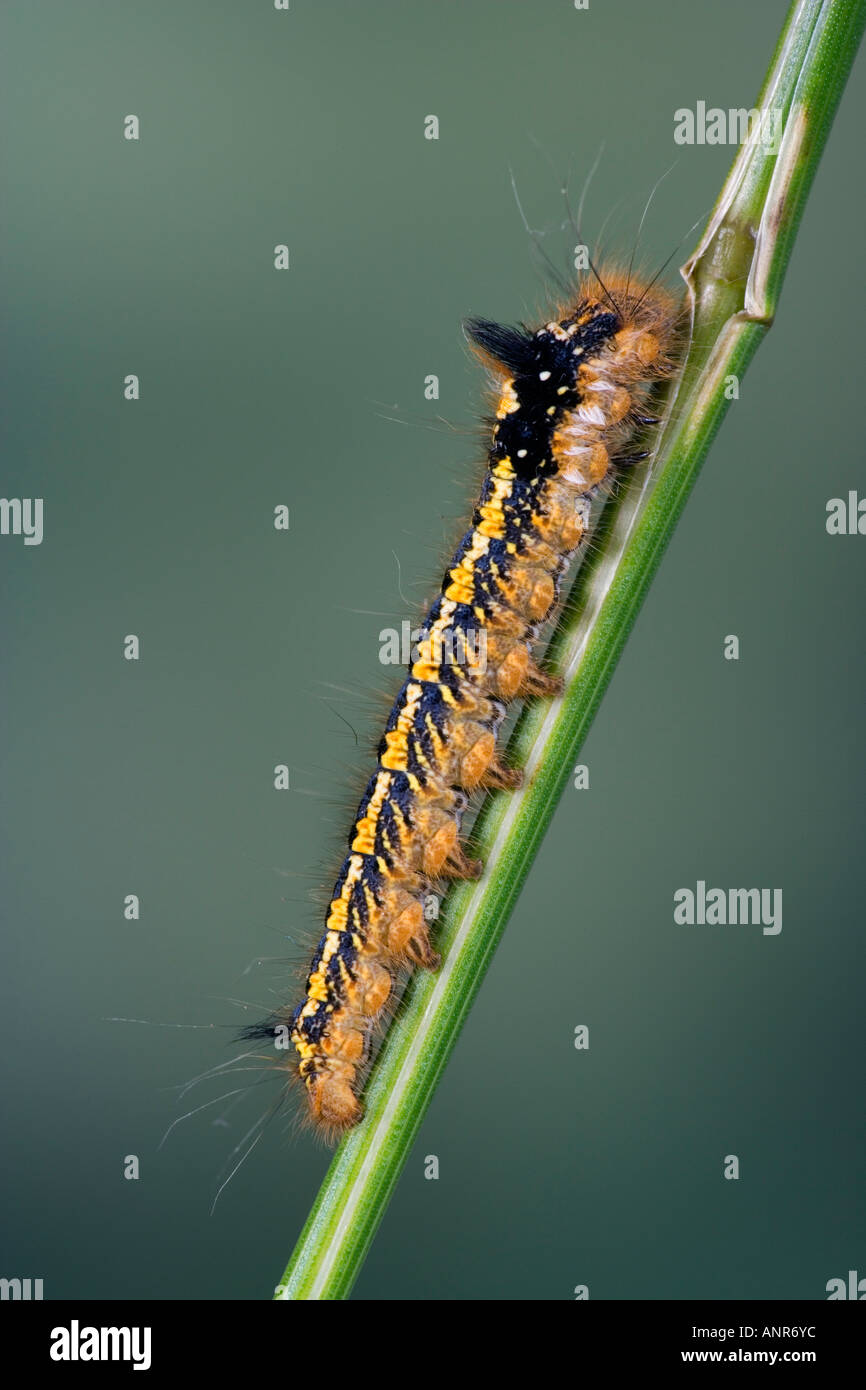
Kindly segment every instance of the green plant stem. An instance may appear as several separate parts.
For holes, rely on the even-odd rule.
[[[682,269],[692,327],[691,342],[652,464],[606,510],[593,555],[580,570],[567,612],[548,653],[548,664],[566,678],[565,694],[558,700],[527,706],[517,724],[510,746],[513,759],[527,770],[524,789],[489,797],[473,828],[473,844],[487,865],[482,879],[452,891],[441,919],[442,970],[415,975],[373,1068],[365,1094],[366,1118],[340,1145],[275,1296],[281,1299],[342,1299],[349,1294],[455,1042],[483,978],[641,604],[727,406],[726,379],[741,376],[772,321],[800,216],[866,21],[866,0],[798,0],[791,9],[757,105],[780,111],[784,127],[774,150],[767,149],[757,132],[742,144],[696,252]]]

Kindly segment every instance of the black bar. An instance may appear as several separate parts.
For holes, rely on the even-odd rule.
[[[864,1323],[859,1312],[834,1301],[668,1302],[575,1302],[544,1314],[538,1301],[529,1313],[510,1316],[504,1329],[493,1302],[482,1315],[476,1302],[442,1312],[394,1318],[377,1306],[373,1325],[362,1328],[363,1307],[350,1300],[340,1307],[309,1312],[302,1306],[261,1302],[4,1302],[0,1311],[4,1360],[23,1375],[49,1373],[52,1379],[83,1375],[92,1378],[107,1366],[113,1374],[148,1374],[160,1377],[173,1371],[217,1374],[221,1382],[236,1374],[261,1382],[264,1371],[284,1374],[290,1387],[299,1377],[319,1379],[325,1370],[349,1356],[354,1371],[378,1365],[388,1376],[399,1363],[411,1374],[413,1354],[420,1352],[425,1378],[437,1363],[453,1371],[458,1356],[468,1373],[473,1364],[498,1362],[526,1348],[541,1376],[550,1370],[550,1352],[555,1350],[569,1376],[631,1370],[663,1373],[674,1367],[796,1364],[810,1367],[822,1376],[860,1365]],[[302,1339],[307,1328],[315,1329],[316,1341]],[[406,1351],[407,1362],[395,1362],[393,1353]],[[106,1359],[87,1359],[94,1350]],[[464,1315],[472,1323],[461,1328]],[[546,1325],[539,1339],[539,1321]]]

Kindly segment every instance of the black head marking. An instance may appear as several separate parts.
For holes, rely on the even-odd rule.
[[[621,320],[618,315],[611,312],[604,311],[596,314],[574,332],[572,340],[573,346],[580,347],[585,354],[589,355],[597,351],[618,332],[621,326]],[[570,326],[567,320],[563,327]]]

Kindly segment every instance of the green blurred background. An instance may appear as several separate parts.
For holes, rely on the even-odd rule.
[[[210,1214],[234,1147],[280,1093],[275,1078],[187,1119],[157,1148],[174,1116],[258,1078],[246,1073],[178,1095],[177,1085],[234,1056],[232,1031],[288,997],[334,875],[382,705],[401,677],[378,664],[379,634],[429,597],[479,471],[481,381],[458,327],[465,313],[532,320],[548,297],[508,181],[512,169],[528,219],[561,266],[574,239],[563,224],[560,175],[578,192],[603,144],[586,206],[587,233],[628,254],[648,192],[664,173],[641,239],[644,266],[682,261],[733,157],[731,148],[674,146],[677,107],[752,106],[787,8],[781,1],[594,0],[584,13],[567,1],[293,0],[287,14],[259,1],[8,1],[4,8],[7,363],[3,495],[45,498],[44,544],[2,538],[4,918],[2,1276],[43,1277],[46,1297],[268,1298],[327,1166],[327,1154],[283,1106]],[[863,62],[856,66],[805,216],[776,323],[731,408],[584,748],[591,789],[566,793],[353,1295],[369,1299],[569,1299],[585,1283],[592,1298],[824,1298],[827,1279],[866,1267],[862,1195],[863,747],[863,538],[826,535],[825,502],[863,485]],[[784,928],[675,926],[672,893],[695,883],[783,888]],[[274,764],[290,765],[291,791],[273,790]],[[722,660],[725,634],[739,634],[740,662]],[[141,921],[123,920],[127,893],[141,895]],[[276,504],[292,508],[288,534],[272,529]],[[121,656],[126,633],[142,640],[138,664]],[[141,400],[123,400],[125,374],[140,375]],[[273,269],[274,244],[290,246],[291,270]],[[724,1155],[740,1156],[740,1181],[723,1180]],[[141,118],[139,143],[121,138],[128,113]],[[439,142],[422,138],[425,115],[439,115]],[[440,376],[440,401],[424,400],[426,374]],[[140,1180],[123,1179],[126,1154],[140,1156]],[[424,1180],[425,1155],[439,1156],[440,1180]],[[590,1026],[589,1052],[572,1047],[579,1023]]]

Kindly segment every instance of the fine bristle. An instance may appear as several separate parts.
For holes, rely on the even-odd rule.
[[[464,321],[464,331],[468,339],[484,353],[516,374],[522,374],[530,370],[535,360],[536,351],[534,335],[482,318],[472,317]]]

